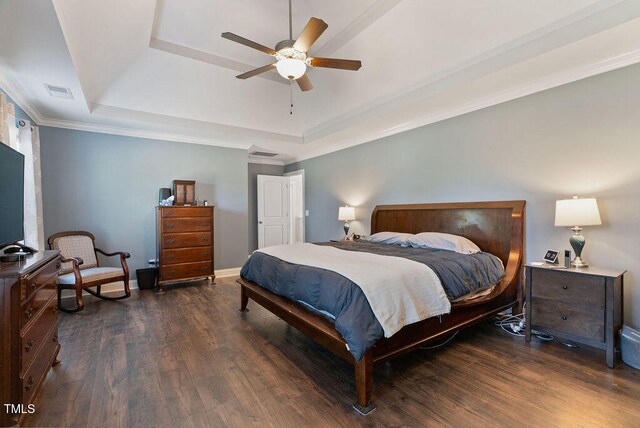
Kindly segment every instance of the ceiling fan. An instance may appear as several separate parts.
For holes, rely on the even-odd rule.
[[[308,52],[312,45],[329,26],[322,20],[312,17],[302,31],[297,40],[292,40],[292,24],[291,1],[289,0],[289,38],[276,43],[275,50],[230,32],[225,32],[220,35],[224,38],[261,51],[275,58],[276,62],[235,76],[239,79],[246,79],[271,70],[275,68],[281,76],[291,81],[295,80],[302,91],[308,91],[314,88],[306,72],[307,66],[357,71],[361,66],[361,60],[352,60],[316,57],[308,57]]]

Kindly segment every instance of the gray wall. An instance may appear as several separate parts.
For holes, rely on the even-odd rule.
[[[640,67],[636,65],[601,75],[362,145],[287,166],[286,171],[304,169],[306,176],[307,240],[311,242],[339,238],[343,226],[337,219],[338,205],[355,205],[358,220],[352,223],[352,231],[369,233],[370,214],[375,204],[525,199],[527,203],[526,261],[540,260],[547,248],[569,249],[570,229],[554,227],[555,200],[576,194],[597,197],[603,221],[603,226],[586,227],[583,233],[588,241],[582,256],[591,264],[606,267],[628,269],[625,279],[625,321],[640,328],[640,258],[637,251],[640,245]]]
[[[284,173],[284,166],[249,163],[248,166],[248,190],[249,188],[248,197],[248,228],[249,238],[248,254],[250,254],[258,248],[257,212],[257,175],[269,175],[282,176]]]
[[[45,237],[62,230],[88,230],[95,234],[98,247],[111,251],[127,251],[131,253],[129,265],[133,275],[138,267],[147,267],[147,260],[155,257],[155,207],[158,201],[158,188],[171,186],[174,179],[196,180],[196,197],[215,205],[215,269],[241,267],[247,256],[247,152],[243,150],[153,140],[47,127],[40,128]]]

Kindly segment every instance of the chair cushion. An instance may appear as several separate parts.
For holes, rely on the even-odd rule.
[[[100,280],[112,278],[116,281],[118,277],[123,277],[124,273],[123,269],[110,267],[92,267],[94,268],[84,269],[80,271],[81,276],[84,284]],[[73,272],[62,275],[60,275],[58,280],[60,284],[75,284],[75,277]]]
[[[53,242],[53,249],[56,249],[60,251],[63,258],[80,257],[84,263],[80,267],[81,270],[85,269],[89,269],[97,266],[97,261],[95,253],[93,241],[89,236],[81,235],[76,235],[72,236],[65,236],[57,238]],[[73,270],[73,266],[71,262],[63,263],[59,271],[60,274],[64,274]]]

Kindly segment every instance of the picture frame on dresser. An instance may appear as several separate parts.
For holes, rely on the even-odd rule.
[[[174,180],[173,185],[174,205],[181,206],[188,206],[195,205],[195,181],[191,180]]]

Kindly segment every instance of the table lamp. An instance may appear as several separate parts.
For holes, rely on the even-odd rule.
[[[349,221],[356,219],[355,214],[355,207],[344,206],[346,207],[339,207],[339,211],[338,220],[346,222],[344,224],[345,238],[348,236],[349,227],[350,229]]]
[[[555,222],[555,226],[569,226],[573,232],[570,242],[576,256],[571,263],[571,266],[578,268],[585,268],[589,266],[581,258],[581,253],[585,245],[585,238],[581,235],[582,226],[600,225],[602,224],[596,200],[595,198],[587,198],[581,199],[575,196],[571,199],[561,200],[556,201]]]

